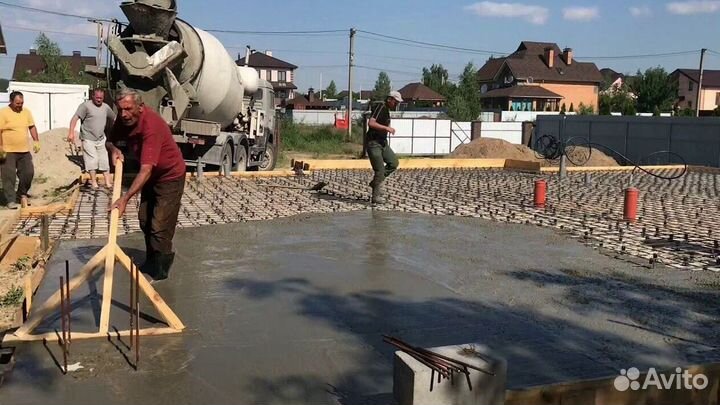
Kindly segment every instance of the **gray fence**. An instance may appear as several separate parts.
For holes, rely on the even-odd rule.
[[[669,151],[681,156],[688,164],[715,167],[720,167],[720,118],[692,118],[584,116],[537,116],[534,140],[543,135],[549,135],[566,140],[576,137],[581,137],[592,143],[603,145],[621,153],[636,163],[645,164],[658,164],[681,163],[668,154],[655,155],[650,162],[647,157],[658,151]],[[597,148],[608,154],[612,154],[602,148]]]

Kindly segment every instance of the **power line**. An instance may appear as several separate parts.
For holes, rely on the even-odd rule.
[[[33,12],[53,15],[65,17],[81,19],[88,20],[93,20],[109,22],[113,22],[113,20],[98,18],[98,17],[79,15],[80,14],[65,13],[63,12],[46,10],[37,8],[10,3],[4,1],[0,1],[0,6],[3,6],[13,8],[20,9]]]
[[[450,45],[433,43],[392,36],[363,30],[357,30],[360,32],[370,35],[402,42],[406,42],[412,44],[427,46],[438,48],[442,48],[451,50],[475,53],[483,54],[498,55],[504,55],[508,53],[506,52],[493,51],[459,47]]]
[[[211,29],[202,29],[205,31],[212,33],[231,34],[254,35],[263,35],[286,36],[334,36],[347,35],[348,30],[326,30],[304,31],[261,31],[239,30]]]
[[[666,53],[648,54],[633,55],[613,56],[576,56],[575,59],[601,59],[605,60],[616,59],[635,59],[655,57],[661,57],[678,56],[692,54],[696,54],[700,52],[700,50],[690,50],[688,51],[683,51]]]
[[[56,34],[64,35],[81,36],[95,38],[97,38],[97,35],[93,35],[80,33],[76,33],[59,31],[55,31],[43,29],[30,28],[26,27],[22,27],[6,25],[3,25],[3,27],[12,30],[19,30],[37,32]]]
[[[375,71],[380,71],[388,73],[401,74],[420,76],[422,75],[422,72],[418,71],[417,72],[403,71],[389,69],[385,69],[366,66],[360,65],[355,65],[355,67],[362,69],[370,70]]]
[[[241,30],[211,29],[204,29],[205,31],[215,33],[234,34],[257,35],[291,35],[289,36],[306,35],[321,36],[327,34],[344,34],[348,32],[348,30],[316,30],[294,31],[263,31]],[[115,22],[114,20],[104,19],[97,17],[47,10],[0,1],[0,6],[2,6],[19,9],[32,12],[41,13],[63,17],[110,22]]]

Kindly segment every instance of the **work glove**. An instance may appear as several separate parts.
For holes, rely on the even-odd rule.
[[[33,144],[33,147],[34,153],[39,153],[40,149],[40,145],[39,141],[35,141]]]

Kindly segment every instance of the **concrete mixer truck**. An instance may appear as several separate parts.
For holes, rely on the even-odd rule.
[[[176,0],[139,0],[122,2],[120,7],[128,19],[128,24],[117,25],[106,41],[110,56],[107,69],[94,72],[105,76],[112,92],[124,87],[135,89],[142,95],[145,105],[158,111],[171,128],[188,166],[209,165],[209,169],[216,168],[227,173],[232,170],[272,170],[276,164],[278,133],[276,125],[273,88],[269,82],[260,79],[256,70],[246,66],[238,66],[218,39],[178,18]]]

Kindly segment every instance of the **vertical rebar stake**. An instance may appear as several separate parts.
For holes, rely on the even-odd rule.
[[[135,357],[136,371],[139,367],[139,356],[140,358],[139,349],[139,324],[140,320],[139,297],[139,269],[134,265],[135,271],[135,302],[136,318],[135,322],[136,330],[135,337],[136,341],[135,348]]]
[[[62,341],[63,361],[64,367],[62,372],[66,375],[68,371],[67,362],[67,347],[66,324],[66,315],[65,313],[66,309],[64,280],[62,276],[60,276],[61,308]]]
[[[66,267],[65,271],[66,277],[65,282],[66,282],[65,286],[66,290],[65,295],[66,303],[67,311],[66,309],[67,323],[67,341],[68,345],[72,343],[71,332],[71,315],[72,307],[71,309],[70,288],[69,263],[69,260],[66,260]]]
[[[128,304],[130,308],[129,310],[130,314],[129,337],[129,347],[132,348],[133,342],[134,320],[135,313],[134,306],[135,301],[134,294],[134,279],[133,281],[135,265],[131,261],[130,276],[130,298]]]

